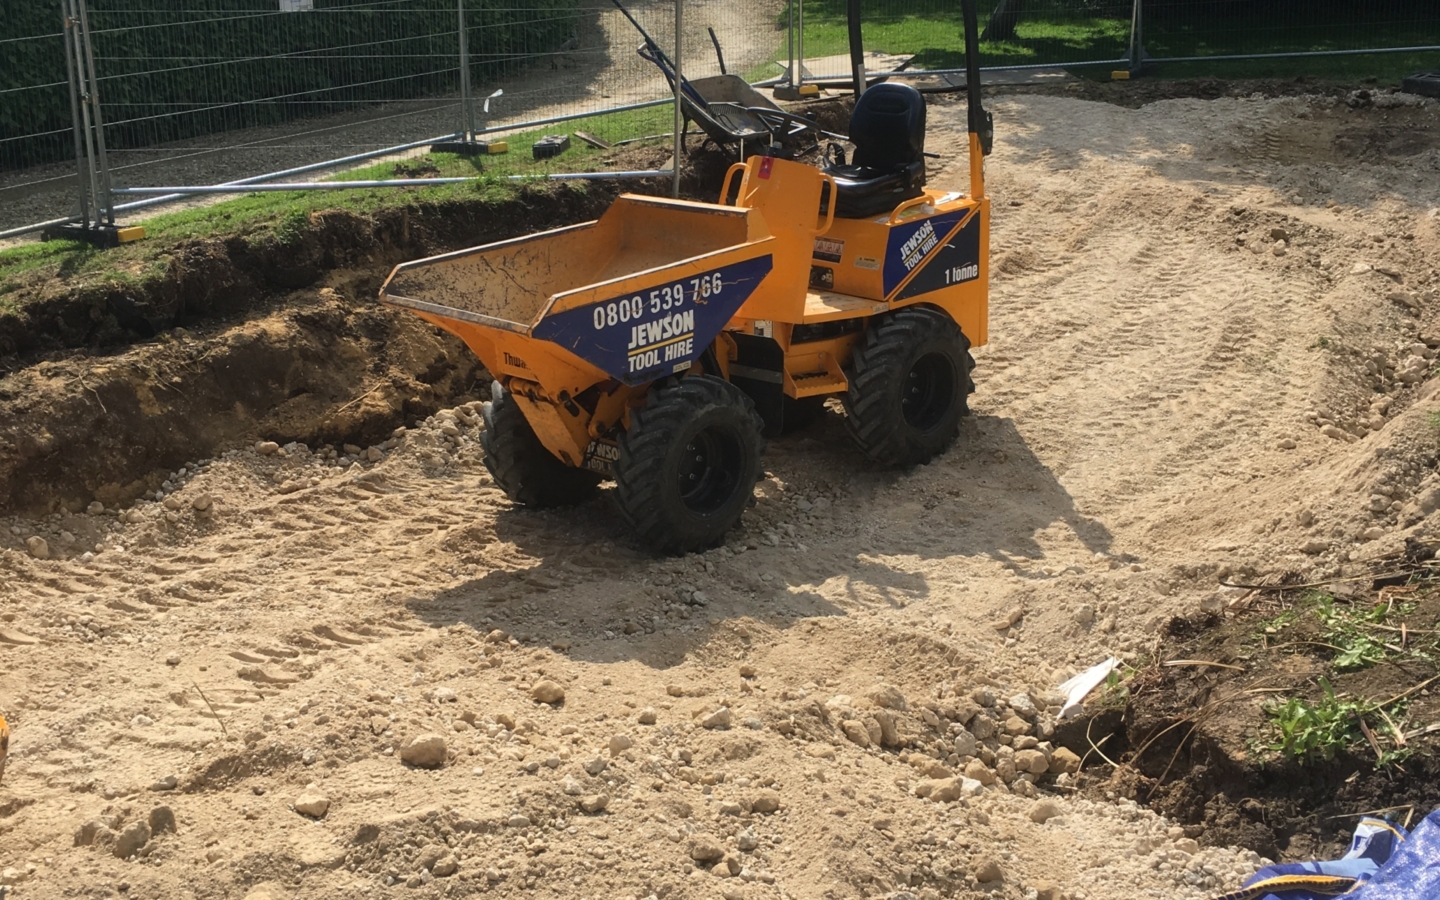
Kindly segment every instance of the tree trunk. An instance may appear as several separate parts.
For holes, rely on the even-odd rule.
[[[1016,36],[1016,28],[1025,10],[1027,0],[999,0],[981,36],[981,41],[1000,41],[1013,40]]]

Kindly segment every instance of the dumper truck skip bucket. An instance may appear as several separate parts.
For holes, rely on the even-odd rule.
[[[399,265],[381,291],[388,302],[405,307],[461,337],[497,377],[505,374],[536,383],[551,397],[574,396],[607,379],[636,386],[688,369],[772,269],[772,238],[754,210],[624,194],[596,221]]]

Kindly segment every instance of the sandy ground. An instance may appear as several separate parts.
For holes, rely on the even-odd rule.
[[[651,559],[624,536],[604,499],[562,514],[512,509],[480,465],[475,403],[422,422],[375,448],[234,447],[171,477],[167,500],[89,514],[4,520],[0,556],[0,700],[15,732],[0,801],[0,868],[19,898],[122,892],[150,898],[496,896],[683,898],[1200,897],[1234,888],[1260,861],[1096,791],[1081,796],[1052,742],[1058,682],[1111,653],[1139,660],[1169,616],[1217,602],[1216,575],[1294,570],[1320,576],[1390,553],[1404,536],[1429,535],[1437,491],[1433,317],[1440,157],[1436,106],[1360,110],[1309,100],[1164,100],[1137,110],[1039,95],[995,102],[998,146],[988,166],[995,203],[991,343],[979,351],[974,414],[952,452],[911,472],[873,472],[849,445],[837,415],[770,447],[756,505],[722,549],[678,559]],[[963,187],[963,106],[933,104],[929,147],[945,156],[931,183]],[[24,548],[43,536],[56,558],[35,559]]]

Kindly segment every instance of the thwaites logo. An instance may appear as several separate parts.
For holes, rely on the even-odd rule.
[[[939,240],[931,221],[926,220],[922,225],[901,247],[901,258],[907,272],[913,270],[937,244]]]

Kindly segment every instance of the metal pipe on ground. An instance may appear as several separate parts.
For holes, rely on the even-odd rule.
[[[484,180],[480,177],[450,177],[380,180],[363,180],[242,185],[232,184],[180,187],[174,186],[117,188],[112,192],[123,195],[145,195],[236,194],[241,193],[405,187],[419,187],[467,183]],[[506,180],[515,182],[553,180],[614,180],[669,177],[674,174],[674,169],[657,169],[610,172],[569,173],[554,173],[543,175],[509,175]]]

